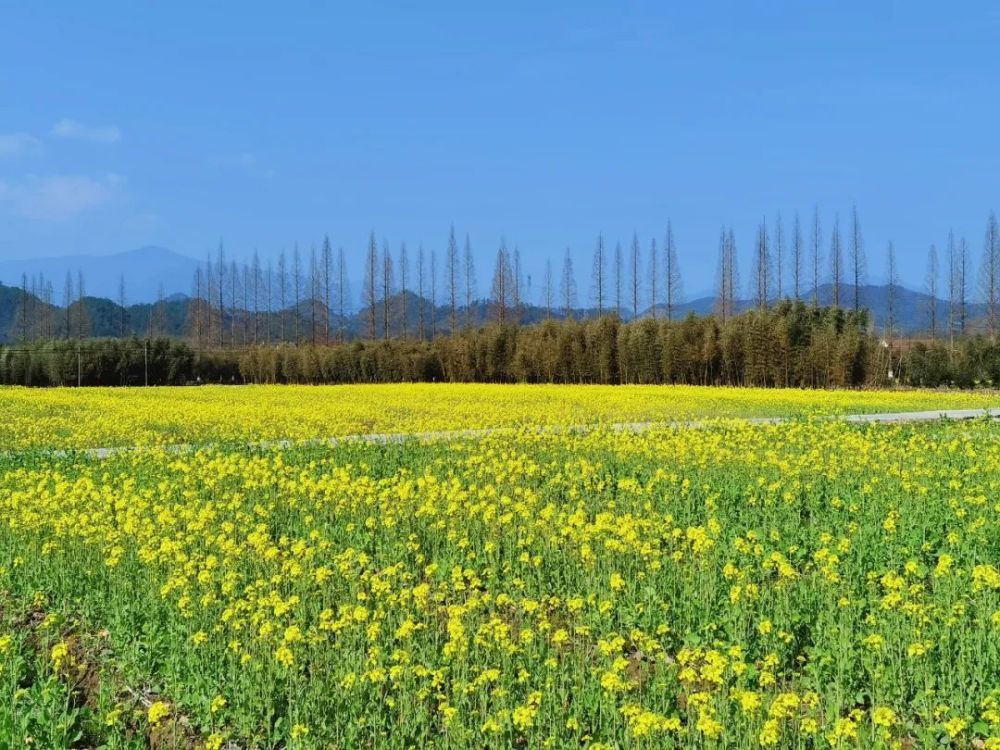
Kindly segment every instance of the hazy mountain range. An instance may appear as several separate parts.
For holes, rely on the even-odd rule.
[[[156,301],[161,283],[166,295],[190,292],[195,271],[199,264],[198,260],[158,246],[146,246],[129,251],[108,255],[71,255],[59,257],[45,257],[10,260],[0,260],[0,283],[10,286],[20,286],[23,274],[30,278],[42,274],[53,286],[55,301],[60,301],[67,273],[73,276],[75,285],[78,272],[84,273],[86,295],[118,300],[120,278],[125,276],[127,300],[136,303]]]
[[[74,277],[82,270],[86,280],[85,305],[91,336],[117,335],[124,319],[128,333],[145,336],[154,315],[159,290],[163,289],[165,301],[156,325],[173,336],[186,334],[190,290],[199,261],[161,247],[150,246],[108,256],[73,256],[0,261],[0,343],[19,339],[18,307],[21,299],[20,282],[23,274],[30,278],[42,273],[53,286],[53,306],[37,301],[34,309],[50,308],[46,314],[56,322],[68,318],[60,304],[67,272]],[[894,289],[895,318],[901,332],[913,334],[929,330],[931,299],[927,294],[898,285]],[[885,326],[890,289],[885,285],[868,285],[860,287],[860,304],[870,310],[876,329]],[[298,317],[292,308],[272,314],[271,326],[276,330],[282,325],[293,332],[297,316],[300,330],[311,330],[311,307],[307,301],[300,304]],[[343,321],[331,312],[331,328],[337,331],[341,325],[350,336],[366,334],[368,315],[353,305],[348,307]],[[704,295],[675,306],[674,317],[682,317],[690,312],[701,315],[711,313],[715,304],[714,296]],[[489,304],[478,300],[468,311],[463,307],[458,312],[459,323],[481,324],[489,319]],[[426,301],[424,307],[428,331],[432,317],[436,331],[448,330],[451,310],[444,306],[433,307]],[[416,331],[419,298],[411,292],[406,294],[408,331]],[[547,311],[536,305],[527,305],[522,312],[522,322],[531,323],[545,319]],[[948,315],[948,301],[939,298],[934,303],[939,329],[944,330]],[[120,277],[126,278],[127,309],[124,318],[117,303]],[[832,284],[820,285],[817,296],[823,305],[832,303]],[[967,317],[972,322],[984,315],[983,304],[968,304]],[[841,286],[841,305],[853,305],[853,285]],[[597,311],[578,307],[572,312],[575,318],[589,317]],[[749,308],[752,303],[743,300],[736,305],[741,309]],[[398,294],[395,301],[396,310],[402,309],[402,299]],[[666,312],[662,303],[655,312],[661,318]],[[640,317],[652,314],[651,308],[640,310]],[[622,318],[631,318],[630,310],[622,310]],[[811,289],[802,296],[811,301]]]

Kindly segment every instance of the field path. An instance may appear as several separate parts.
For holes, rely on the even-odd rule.
[[[492,434],[516,431],[516,427],[489,428],[411,433],[373,433],[301,440],[278,440],[242,444],[248,447],[267,449],[330,445],[347,442],[395,443],[411,439],[428,440],[446,440],[482,437]],[[818,418],[863,424],[872,423],[896,424],[947,420],[966,420],[980,418],[1000,419],[1000,407],[982,409],[953,409],[884,413],[853,414],[828,416]],[[659,428],[679,427],[697,429],[709,426],[720,419],[740,420],[752,424],[776,424],[799,417],[723,417],[706,420],[674,421],[650,421],[607,424],[606,428],[637,433]],[[158,447],[169,451],[184,452],[212,446],[218,443],[188,443],[151,446],[98,447],[83,449],[59,449],[51,451],[53,455],[64,456],[79,454],[101,459],[107,458],[119,453]],[[602,426],[597,424],[563,426],[539,426],[534,429],[540,432],[567,433],[587,431]],[[238,443],[226,443],[226,445],[241,445]]]

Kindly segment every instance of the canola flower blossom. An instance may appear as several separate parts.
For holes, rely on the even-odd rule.
[[[636,434],[605,429],[576,433],[542,433],[526,429],[467,439],[266,449],[210,446],[178,453],[153,447],[100,460],[81,454],[18,453],[0,457],[0,677],[15,687],[0,697],[0,715],[41,716],[42,694],[24,676],[38,674],[55,690],[77,690],[79,669],[95,658],[106,696],[81,705],[94,716],[75,719],[109,747],[128,747],[129,738],[186,727],[203,746],[363,747],[820,748],[1000,747],[1000,425],[991,422],[915,425],[862,425],[804,420],[764,426],[729,419],[698,430],[669,427]],[[114,680],[156,686],[156,701],[138,710]],[[88,653],[86,635],[99,633],[101,647]]]
[[[471,429],[585,425],[638,422],[665,422],[724,417],[801,416],[1000,406],[995,394],[989,392],[785,390],[702,386],[429,384],[318,385],[314,386],[226,386],[135,388],[32,389],[0,386],[0,450],[30,448],[89,448],[175,444],[313,440],[348,435],[443,432]]]

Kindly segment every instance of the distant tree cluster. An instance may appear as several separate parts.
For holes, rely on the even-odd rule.
[[[29,346],[0,347],[0,383],[8,385],[47,386],[70,386],[181,385],[198,381],[202,374],[210,382],[235,382],[240,376],[235,363],[197,355],[188,343],[164,338],[140,341],[136,339],[91,339],[82,340],[52,340],[35,342]]]
[[[351,383],[407,381],[730,385],[825,388],[886,385],[890,369],[899,381],[922,385],[978,385],[1000,382],[1000,346],[983,337],[969,338],[955,353],[943,343],[917,345],[891,353],[878,339],[866,334],[867,313],[786,300],[767,309],[752,309],[725,319],[690,315],[680,320],[648,317],[626,323],[614,314],[585,320],[551,320],[527,326],[501,321],[428,340],[409,338],[362,340],[330,345],[280,344],[198,351],[188,343],[167,339],[54,340],[27,346],[0,347],[0,383],[32,385],[128,385],[209,382],[238,383]]]
[[[480,295],[471,238],[449,230],[440,263],[437,252],[418,244],[414,258],[405,242],[395,248],[371,231],[363,256],[359,310],[349,282],[349,255],[326,239],[305,253],[296,245],[263,264],[255,251],[249,263],[229,258],[222,243],[195,271],[190,295],[166,297],[162,285],[155,303],[129,304],[126,279],[121,277],[116,301],[87,296],[84,273],[66,274],[59,305],[50,279],[24,276],[16,289],[0,286],[0,340],[22,343],[103,337],[186,340],[199,353],[288,343],[315,346],[395,339],[430,341],[440,335],[474,330],[491,322],[503,327],[555,320],[598,320],[610,315],[626,321],[643,319],[674,321],[683,316],[683,281],[672,221],[668,220],[662,238],[652,237],[645,246],[634,231],[630,243],[611,242],[599,233],[594,244],[590,286],[580,292],[572,250],[566,247],[560,268],[546,259],[541,285],[524,276],[519,248],[500,238],[486,295]],[[865,242],[858,210],[853,209],[844,230],[836,214],[826,235],[818,207],[808,223],[795,214],[788,234],[782,217],[762,218],[753,237],[749,279],[741,280],[734,228],[722,227],[719,238],[714,315],[720,329],[749,308],[764,312],[787,300],[850,310],[857,318],[865,305],[862,295],[868,276]],[[973,271],[968,242],[949,233],[942,260],[934,244],[928,250],[925,286],[927,300],[921,327],[931,341],[946,339],[951,349],[970,333],[983,333],[993,342],[1000,331],[1000,231],[995,213],[988,217],[979,269]],[[901,344],[901,292],[894,245],[890,242],[885,251],[886,313],[873,333],[893,348]]]

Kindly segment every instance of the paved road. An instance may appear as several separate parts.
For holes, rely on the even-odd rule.
[[[279,440],[248,444],[248,447],[271,449],[304,446],[334,445],[345,442],[393,443],[411,439],[434,440],[445,440],[480,437],[517,428],[485,428],[461,430],[414,433],[380,433],[360,434],[299,441]],[[942,420],[966,420],[987,417],[1000,420],[1000,407],[986,409],[959,409],[844,415],[823,418],[855,423],[883,423],[892,424],[922,422]],[[681,427],[695,429],[711,426],[714,420],[694,420],[683,422],[656,422],[652,421],[621,423],[606,425],[611,429],[638,433],[658,428]],[[78,451],[56,450],[52,455],[63,456],[78,453],[102,459],[120,453],[139,449],[127,447],[98,447]],[[582,432],[598,427],[593,425],[538,427],[539,432],[565,433]],[[742,421],[753,424],[778,424],[790,418],[783,417],[749,417]],[[173,444],[162,446],[165,450],[183,452],[207,446],[203,444]]]
[[[993,408],[989,409],[963,409],[919,411],[892,413],[848,415],[840,417],[843,421],[867,423],[875,422],[888,423],[894,423],[932,421],[940,419],[957,420],[965,420],[986,417],[1000,420],[1000,408]]]

